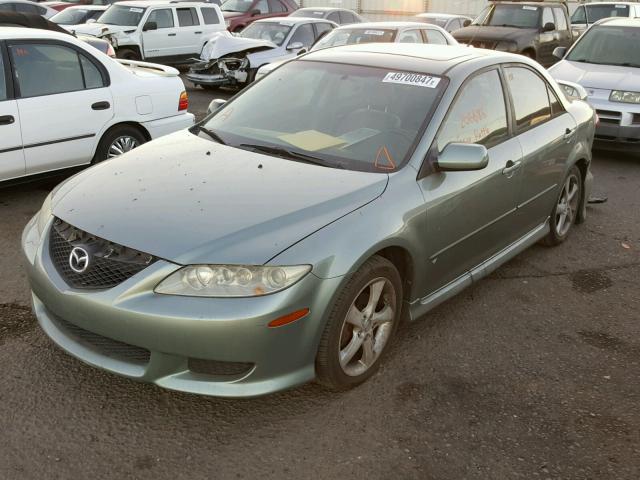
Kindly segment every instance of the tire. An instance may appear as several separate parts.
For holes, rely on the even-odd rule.
[[[121,125],[112,128],[105,133],[100,141],[92,163],[97,163],[115,157],[118,149],[125,153],[145,143],[147,140],[141,130],[131,125]]]
[[[134,60],[138,61],[141,60],[140,54],[134,49],[130,48],[122,47],[124,48],[119,48],[116,53],[117,58],[129,60]]]
[[[374,256],[365,262],[363,266],[353,275],[340,293],[331,311],[320,341],[316,358],[316,369],[317,381],[324,386],[334,390],[346,389],[362,383],[375,373],[383,357],[391,345],[401,319],[402,301],[402,280],[396,267],[388,260],[379,256]],[[371,301],[379,290],[378,302]]]
[[[550,233],[541,241],[547,246],[556,246],[562,243],[568,238],[579,215],[579,209],[581,204],[583,192],[583,181],[581,173],[578,167],[574,165],[570,170],[564,180],[558,199],[555,204],[551,213],[550,222]]]

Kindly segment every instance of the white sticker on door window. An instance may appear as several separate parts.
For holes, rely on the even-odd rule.
[[[414,73],[400,72],[388,72],[383,81],[383,83],[391,83],[416,86],[428,88],[436,88],[440,82],[441,78],[428,75]]]

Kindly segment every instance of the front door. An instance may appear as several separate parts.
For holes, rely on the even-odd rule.
[[[99,135],[113,115],[113,101],[104,75],[97,60],[81,49],[61,41],[22,40],[9,42],[8,47],[15,75],[18,112],[19,110],[27,175],[42,172],[89,163],[92,159]]]
[[[179,50],[177,34],[178,30],[175,23],[174,12],[173,8],[159,8],[151,11],[144,23],[142,35],[145,59],[152,59],[158,57],[170,57],[178,54]],[[146,29],[150,23],[155,23],[158,29],[152,30]]]
[[[9,98],[9,69],[3,57],[2,50],[2,45],[0,45],[0,181],[9,179],[21,176],[25,174],[25,164],[22,146],[22,141],[20,127],[20,119],[16,101]]]
[[[487,146],[489,155],[489,165],[482,170],[463,172],[434,172],[418,181],[426,200],[427,230],[425,240],[428,246],[429,258],[423,270],[427,288],[424,294],[429,294],[469,271],[514,241],[520,236],[515,227],[516,204],[521,186],[521,149],[518,140],[510,135],[506,106],[501,77],[496,68],[478,74],[467,81],[458,94],[439,132],[434,149],[439,153],[450,143],[477,143]]]

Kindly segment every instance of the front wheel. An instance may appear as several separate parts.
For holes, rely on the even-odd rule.
[[[550,221],[550,231],[543,241],[546,246],[556,246],[565,241],[568,237],[572,228],[575,223],[579,213],[579,209],[582,197],[582,176],[578,167],[574,165],[570,170],[566,177],[562,186],[560,195],[552,211]]]
[[[139,54],[136,50],[130,48],[122,47],[124,48],[119,48],[116,53],[117,58],[137,61],[141,60],[141,58]]]
[[[110,130],[105,133],[98,146],[93,162],[96,163],[119,156],[132,150],[146,142],[146,139],[139,129],[130,125],[121,125]]]
[[[358,385],[375,373],[395,334],[399,323],[402,304],[402,282],[397,269],[390,261],[382,257],[374,256],[367,261],[352,277],[339,295],[330,315],[321,339],[316,359],[316,370],[318,381],[331,389],[342,389]]]

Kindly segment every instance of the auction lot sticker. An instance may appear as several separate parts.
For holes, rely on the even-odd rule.
[[[436,88],[440,81],[440,78],[422,74],[399,72],[388,72],[383,81],[383,83],[392,83],[430,88]]]

